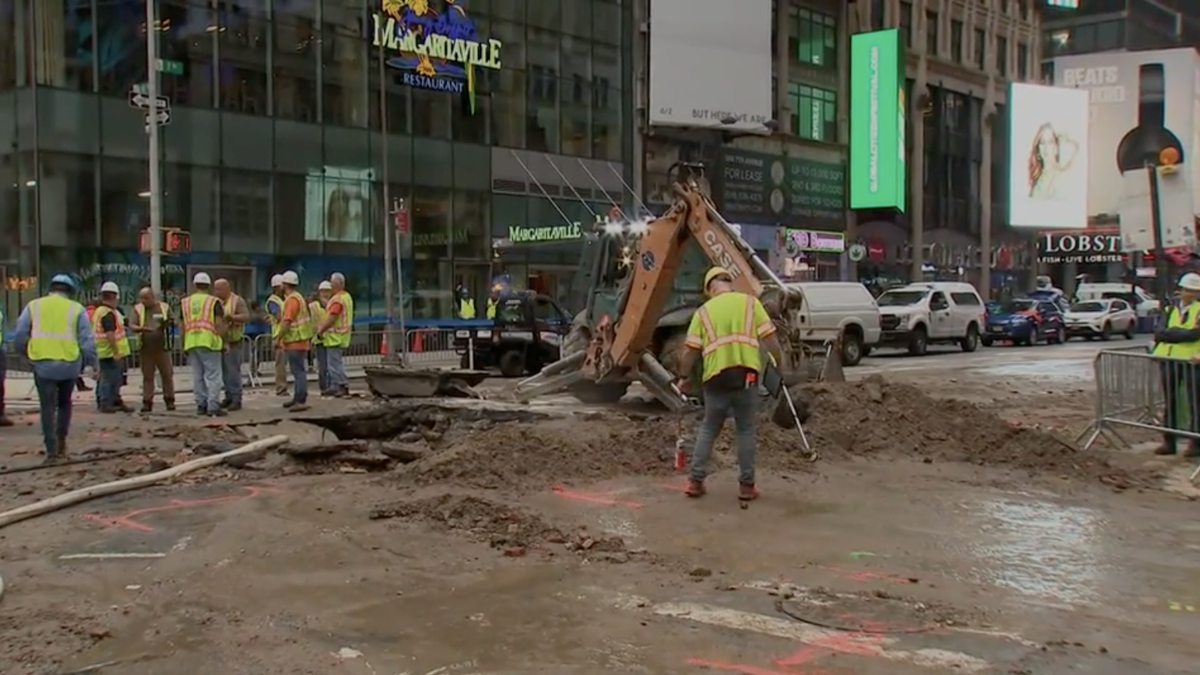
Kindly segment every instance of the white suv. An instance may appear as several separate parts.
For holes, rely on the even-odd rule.
[[[930,344],[958,344],[964,352],[973,352],[979,347],[981,330],[985,323],[985,306],[974,287],[968,283],[948,282],[916,283],[887,291],[876,300],[880,308],[881,339],[880,347],[903,347],[915,356],[925,354]]]

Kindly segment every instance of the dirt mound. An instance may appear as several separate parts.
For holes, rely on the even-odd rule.
[[[468,495],[443,494],[435,497],[401,502],[374,509],[369,516],[372,520],[401,519],[420,522],[444,531],[464,533],[475,540],[486,542],[494,548],[503,549],[506,556],[521,557],[530,549],[551,550],[557,546],[592,560],[603,560],[613,562],[626,562],[629,558],[629,551],[621,538],[593,536],[584,528],[562,528],[550,525],[537,515],[529,514],[499,502]]]
[[[931,460],[959,461],[982,465],[1009,467],[1070,477],[1095,479],[1116,489],[1147,486],[1157,479],[1149,472],[1132,472],[1112,464],[1102,452],[1094,450],[1083,452],[1071,443],[1051,433],[1015,425],[975,404],[957,400],[932,398],[913,385],[888,382],[877,374],[855,383],[807,385],[803,391],[812,414],[806,428],[824,453],[835,449],[857,456],[890,453],[916,455]]]

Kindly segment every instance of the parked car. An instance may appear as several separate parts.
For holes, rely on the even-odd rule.
[[[1077,302],[1071,306],[1064,316],[1068,339],[1072,337],[1083,337],[1090,340],[1095,339],[1109,340],[1114,335],[1124,335],[1126,339],[1134,339],[1137,326],[1138,314],[1125,300],[1113,298]]]
[[[1140,286],[1115,282],[1087,282],[1079,284],[1075,291],[1074,298],[1076,302],[1095,300],[1120,298],[1127,301],[1135,311],[1138,318],[1143,318],[1157,314],[1162,310],[1162,303]]]
[[[876,299],[880,309],[881,335],[880,347],[904,347],[913,355],[925,354],[929,344],[957,344],[965,353],[977,350],[985,319],[984,303],[972,285],[958,282],[929,282],[911,284],[885,292]]]
[[[788,288],[801,291],[803,300],[793,319],[793,325],[800,326],[803,340],[821,344],[841,337],[843,365],[854,366],[880,342],[880,311],[869,291],[861,283],[833,281],[806,281],[787,283]]]
[[[987,318],[986,333],[982,340],[984,346],[989,346],[997,342],[1010,342],[1016,345],[1035,345],[1044,342],[1051,344],[1060,344],[1066,342],[1067,336],[1063,315],[1056,302],[1050,301],[1043,301],[1033,298],[1018,298],[990,307]]]

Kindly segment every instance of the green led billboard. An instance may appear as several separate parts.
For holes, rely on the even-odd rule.
[[[851,35],[850,64],[850,174],[849,183],[851,209],[892,208],[901,212],[905,211],[907,178],[905,152],[906,111],[904,53],[901,33],[898,28]]]

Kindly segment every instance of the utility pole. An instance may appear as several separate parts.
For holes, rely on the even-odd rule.
[[[146,120],[146,130],[148,135],[149,173],[149,205],[150,277],[151,287],[157,297],[161,297],[162,287],[161,273],[163,240],[162,231],[162,197],[160,183],[160,144],[157,102],[159,94],[158,59],[158,23],[156,17],[156,0],[146,0],[146,15],[147,95],[150,101],[150,106]]]
[[[384,220],[385,309],[387,318],[384,337],[388,348],[383,357],[383,363],[393,364],[397,362],[397,348],[403,344],[404,351],[407,352],[406,336],[396,331],[397,310],[396,303],[396,288],[397,280],[395,270],[394,250],[398,248],[400,232],[394,231],[395,225],[393,199],[390,193],[388,110],[384,51],[380,47],[377,51],[377,58],[379,85],[379,109],[381,129],[380,150],[381,154],[382,208]]]
[[[1149,179],[1149,192],[1151,211],[1151,225],[1153,234],[1154,256],[1156,279],[1155,289],[1164,310],[1171,295],[1171,280],[1168,260],[1164,250],[1160,196],[1159,175],[1158,162],[1146,161],[1146,167]]]

